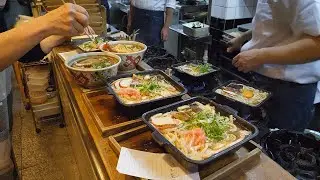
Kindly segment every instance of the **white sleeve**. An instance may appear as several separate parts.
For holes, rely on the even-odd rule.
[[[296,3],[296,11],[295,16],[291,25],[293,32],[297,34],[303,33],[306,34],[313,36],[320,36],[320,0],[297,0]]]
[[[175,9],[176,7],[176,0],[166,0],[166,5],[165,6],[166,8],[170,8]]]

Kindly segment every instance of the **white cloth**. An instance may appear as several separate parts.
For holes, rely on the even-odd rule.
[[[6,0],[0,0],[0,10],[3,9],[6,3]]]
[[[7,98],[8,95],[10,94],[12,86],[11,83],[11,77],[13,70],[12,66],[10,66],[4,70],[0,72],[0,101],[1,101]]]
[[[171,8],[175,9],[176,5],[176,0],[131,0],[131,4],[135,7],[141,9],[156,11],[165,11],[165,8]]]
[[[243,51],[268,47],[279,46],[291,43],[299,39],[304,33],[313,36],[320,36],[320,0],[259,0],[257,6],[256,13],[253,19],[253,28],[252,39],[242,47],[241,51]],[[320,61],[319,60],[309,63],[294,65],[283,65],[267,64],[257,70],[257,72],[268,77],[303,84],[318,82],[320,81]],[[315,103],[320,102],[319,92],[319,88],[318,90]]]

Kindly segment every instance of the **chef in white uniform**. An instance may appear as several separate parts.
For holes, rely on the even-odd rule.
[[[128,26],[127,24],[128,31],[135,30],[140,30],[136,38],[138,41],[142,42],[148,46],[163,46],[163,41],[166,41],[168,39],[169,29],[172,19],[173,14],[176,4],[176,0],[131,0],[130,11],[128,19]]]
[[[268,107],[266,109],[270,118],[269,123],[269,128],[280,128],[292,130],[303,131],[308,125],[313,116],[314,106],[313,106],[317,89],[317,83],[320,79],[320,41],[320,0],[258,0],[256,12],[252,22],[253,26],[252,32],[245,33],[242,37],[232,40],[232,45],[227,51],[233,51],[246,40],[252,39],[241,47],[241,52],[233,60],[233,65],[243,72],[255,71],[256,84],[272,92],[273,96]]]

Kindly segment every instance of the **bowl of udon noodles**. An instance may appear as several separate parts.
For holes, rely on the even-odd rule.
[[[92,52],[88,53],[78,54],[72,57],[65,61],[65,65],[69,70],[73,76],[77,84],[85,88],[92,88],[101,86],[105,85],[108,78],[117,75],[118,69],[121,59],[119,56],[109,52]]]
[[[119,71],[131,71],[135,69],[137,65],[143,58],[144,54],[147,49],[146,45],[142,43],[134,41],[109,41],[111,42],[107,42],[100,45],[100,50],[104,52],[110,52],[115,53],[115,54],[120,56],[122,60],[119,66]]]

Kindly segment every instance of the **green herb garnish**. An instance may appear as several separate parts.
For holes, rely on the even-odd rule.
[[[103,44],[103,39],[101,38],[96,37],[93,41],[88,41],[80,45],[80,47],[86,51],[90,51],[96,49],[98,49],[98,47],[102,42]]]
[[[218,113],[213,114],[211,110],[204,110],[200,112],[195,114],[191,117],[189,121],[187,121],[182,125],[187,129],[192,129],[197,127],[201,128],[205,131],[206,135],[209,139],[214,140],[220,141],[220,140],[224,139],[224,135],[226,131],[228,128],[229,118],[222,116]]]
[[[160,89],[162,87],[156,82],[154,82],[150,81],[152,82],[147,82],[143,83],[140,87],[137,88],[141,91],[139,92],[146,93],[151,93],[155,91]]]
[[[95,69],[100,69],[108,67],[112,65],[110,62],[104,61],[100,61],[102,62],[97,62],[92,64],[92,67]]]
[[[198,64],[200,65],[196,65],[195,69],[193,69],[197,72],[202,73],[207,73],[211,71],[212,69],[210,65],[208,64]]]

